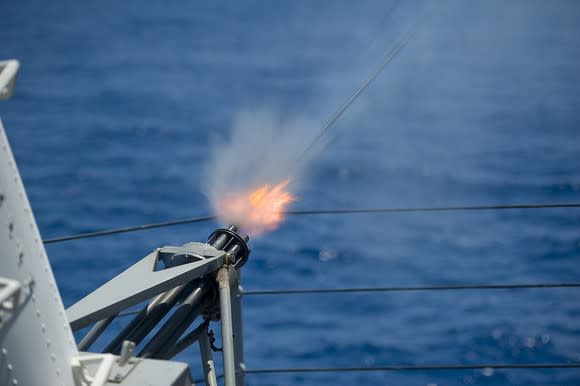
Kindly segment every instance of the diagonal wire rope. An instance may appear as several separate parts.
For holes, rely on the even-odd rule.
[[[377,77],[390,62],[394,60],[411,39],[414,31],[419,24],[422,17],[420,15],[402,36],[396,44],[388,53],[381,62],[357,88],[353,92],[348,98],[326,122],[319,130],[314,138],[309,143],[290,166],[290,172],[305,159],[304,158],[324,136],[341,118],[359,97]],[[398,1],[389,10],[386,15],[386,18],[382,20],[380,25],[386,21],[391,13],[398,7]],[[371,41],[371,46],[374,41]]]
[[[357,209],[345,208],[313,210],[296,210],[284,212],[285,214],[295,216],[318,215],[327,215],[334,214],[338,215],[351,214],[395,213],[416,212],[446,212],[469,211],[513,210],[516,209],[543,209],[566,208],[580,208],[580,203],[542,203],[538,204],[525,204],[491,205],[453,206],[441,207],[413,207],[391,208],[361,208]],[[48,244],[87,238],[98,237],[165,227],[188,224],[205,222],[216,220],[217,216],[197,216],[186,218],[119,228],[114,228],[51,238],[43,240],[44,244]]]
[[[389,63],[393,60],[408,42],[410,38],[410,34],[407,34],[399,41],[395,47],[385,58],[381,63],[359,86],[350,96],[346,101],[322,127],[314,138],[304,150],[300,154],[295,161],[294,165],[304,158],[305,155],[310,152],[313,148],[325,134],[327,131],[335,125],[349,108],[358,98],[386,66]]]

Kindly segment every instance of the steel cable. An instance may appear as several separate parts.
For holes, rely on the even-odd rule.
[[[135,226],[116,228],[84,233],[75,234],[71,235],[52,238],[43,240],[44,244],[54,243],[79,239],[97,237],[110,235],[144,230],[178,225],[196,223],[210,221],[215,219],[215,216],[198,216],[181,219],[147,224]]]
[[[395,213],[416,212],[439,212],[472,211],[507,210],[522,209],[580,208],[580,203],[542,203],[540,204],[525,204],[491,205],[457,206],[437,207],[417,207],[395,208],[371,208],[349,209],[344,208],[334,209],[308,210],[295,210],[286,212],[287,215],[300,216],[308,215],[351,214]],[[111,235],[179,225],[204,222],[215,220],[217,216],[196,216],[186,218],[126,227],[108,229],[51,238],[42,241],[47,244],[81,239]]]
[[[343,288],[313,289],[285,289],[263,290],[251,290],[242,292],[244,296],[293,295],[291,294],[320,294],[343,293],[392,292],[430,291],[461,290],[491,290],[524,289],[570,288],[580,288],[580,283],[531,283],[529,284],[484,284],[480,285],[476,284],[442,285],[430,286],[412,286],[390,287]],[[127,316],[137,314],[140,310],[128,310],[120,312],[118,316]]]
[[[256,295],[279,295],[302,294],[320,294],[343,293],[393,292],[418,291],[434,291],[457,290],[489,290],[512,289],[556,288],[580,288],[580,283],[532,283],[528,284],[469,284],[447,285],[425,286],[378,287],[356,288],[332,288],[324,289],[320,288],[314,289],[284,289],[262,290],[256,290],[244,291],[243,295],[251,296]]]
[[[386,66],[389,63],[393,60],[408,42],[410,38],[410,34],[407,34],[399,41],[395,47],[385,58],[381,63],[359,86],[350,96],[346,101],[333,115],[324,125],[319,131],[312,141],[308,145],[300,154],[292,165],[293,166],[304,158],[307,153],[311,151],[318,141],[323,137],[325,133],[337,123],[342,116],[365,90],[377,76]]]
[[[340,372],[353,372],[394,371],[451,371],[482,370],[491,369],[496,370],[549,369],[575,369],[580,368],[580,363],[531,363],[515,364],[500,363],[496,364],[462,364],[418,365],[392,365],[369,367],[323,367],[301,368],[269,368],[249,369],[244,372],[246,374],[271,374],[294,373]],[[203,378],[194,381],[195,384],[204,382]],[[220,379],[224,377],[222,373],[215,378]]]
[[[344,209],[312,210],[305,210],[287,211],[286,213],[290,215],[311,215],[334,214],[378,213],[416,212],[435,212],[458,211],[475,211],[498,210],[525,209],[537,209],[560,208],[580,208],[580,203],[541,203],[539,204],[519,204],[497,205],[476,205],[458,206],[436,207],[416,207],[398,208]]]
[[[490,363],[488,364],[444,364],[422,365],[392,365],[369,367],[323,367],[301,368],[274,368],[252,369],[246,370],[246,374],[286,373],[302,373],[325,372],[357,372],[380,371],[429,371],[452,370],[504,369],[563,369],[580,368],[580,363],[526,363],[518,364],[496,363],[497,364]]]
[[[299,155],[291,166],[291,170],[304,159],[305,155],[312,150],[328,130],[333,127],[350,107],[383,70],[400,52],[407,44],[411,38],[415,29],[420,24],[421,16],[420,14],[414,22],[402,36],[391,51],[386,56],[383,60],[358,87],[330,118],[318,132],[313,139]],[[380,24],[381,25],[387,20],[390,13],[394,11],[398,5],[398,1],[389,9],[385,17]],[[370,44],[372,45],[374,41],[374,37]]]

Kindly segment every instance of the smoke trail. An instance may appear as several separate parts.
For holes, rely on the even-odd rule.
[[[291,180],[286,190],[295,195],[299,186],[298,182],[304,176],[305,166],[312,157],[311,154],[299,164],[291,167],[304,149],[313,139],[317,130],[317,122],[301,117],[284,118],[276,110],[262,109],[241,111],[234,117],[229,139],[217,141],[214,144],[204,171],[205,176],[203,190],[209,200],[213,210],[223,223],[236,223],[241,226],[245,225],[239,215],[224,213],[222,209],[223,199],[228,195],[251,191],[266,184],[277,184],[289,178]]]
[[[235,117],[230,139],[216,144],[205,170],[204,191],[210,201],[213,211],[223,223],[234,223],[243,227],[249,225],[248,216],[256,219],[253,200],[256,196],[254,191],[269,192],[272,185],[282,185],[273,187],[272,192],[285,191],[290,194],[288,203],[294,200],[296,189],[296,180],[301,178],[306,166],[313,157],[330,139],[323,137],[329,129],[335,125],[342,116],[406,44],[419,21],[418,16],[414,22],[401,37],[380,63],[358,86],[320,130],[316,122],[303,118],[284,119],[280,114],[270,110],[242,111]],[[277,197],[267,194],[262,196],[270,199],[270,204],[279,202]],[[271,213],[272,205],[269,204],[263,213]],[[389,8],[387,16],[396,8],[396,5]],[[233,209],[228,212],[225,208]]]

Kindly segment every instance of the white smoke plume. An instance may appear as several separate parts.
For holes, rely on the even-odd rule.
[[[274,185],[290,179],[286,190],[295,196],[298,192],[299,183],[304,175],[305,167],[316,151],[302,154],[317,134],[320,124],[305,118],[285,118],[279,113],[271,109],[243,110],[234,117],[229,137],[225,139],[215,140],[205,170],[203,191],[207,196],[214,212],[223,224],[232,223],[243,226],[244,219],[239,218],[239,214],[224,212],[222,206],[224,197],[254,190],[266,184]]]

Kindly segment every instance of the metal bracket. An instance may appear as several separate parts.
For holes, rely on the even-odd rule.
[[[123,355],[119,356],[111,354],[98,354],[80,353],[72,359],[71,366],[74,386],[108,386],[117,384],[122,385],[157,385],[192,386],[188,365],[184,363],[138,358],[133,357],[131,351],[135,348],[130,344],[125,344],[123,352],[127,361],[123,363]]]
[[[133,357],[133,353],[135,348],[135,343],[126,341],[123,345],[123,349],[121,356],[117,357],[111,354],[95,354],[81,355],[75,358],[71,364],[75,386],[105,386],[108,382],[117,383],[121,383],[137,365],[141,360]]]
[[[224,264],[226,253],[202,243],[189,243],[181,247],[165,247],[154,251],[132,266],[66,310],[72,330],[77,330],[97,321],[101,320],[168,290],[217,270]],[[166,259],[170,253],[202,257],[202,260],[187,263],[160,270],[156,269],[161,258]]]
[[[111,354],[95,354],[93,355],[82,355],[74,358],[71,364],[75,386],[105,386],[108,381],[109,375],[115,361],[115,356]],[[97,367],[93,375],[88,372],[87,365],[94,364],[96,363]]]
[[[9,320],[12,315],[15,311],[18,306],[20,299],[21,285],[18,281],[11,279],[0,277],[0,329],[8,319]]]
[[[122,346],[121,353],[117,361],[113,365],[109,377],[109,382],[117,383],[121,383],[130,373],[137,365],[141,360],[134,357],[135,343],[130,341],[124,341]]]
[[[108,381],[112,383],[122,383],[129,375],[142,360],[143,359],[131,358],[126,364],[122,366],[117,362],[114,363],[111,369],[109,376]]]

